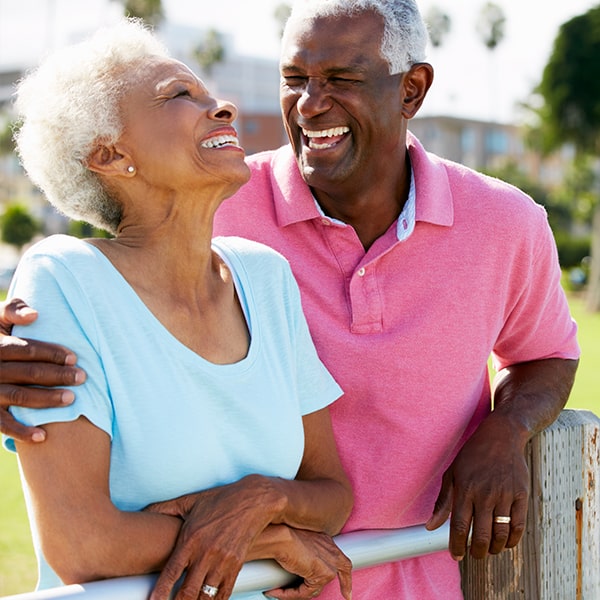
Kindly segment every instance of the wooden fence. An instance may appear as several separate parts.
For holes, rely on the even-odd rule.
[[[526,532],[518,547],[480,561],[465,558],[461,565],[463,586],[465,600],[600,600],[600,419],[589,411],[565,410],[556,422],[532,440],[528,448],[528,462],[532,479]]]

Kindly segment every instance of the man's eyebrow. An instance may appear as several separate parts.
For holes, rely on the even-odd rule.
[[[332,67],[325,70],[327,75],[332,75],[349,74],[360,75],[364,74],[367,70],[363,66],[358,64],[348,65],[337,67]]]
[[[333,76],[345,74],[361,75],[368,71],[364,66],[357,64],[353,65],[337,66],[328,67],[321,70],[324,76]],[[291,64],[280,64],[280,70],[296,74],[305,74],[306,70],[295,65]]]

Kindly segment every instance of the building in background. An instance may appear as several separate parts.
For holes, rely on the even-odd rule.
[[[496,171],[510,164],[515,164],[530,179],[549,189],[559,186],[564,179],[567,167],[572,163],[574,152],[570,146],[566,146],[559,152],[543,159],[538,153],[528,149],[524,141],[524,129],[517,125],[444,116],[426,116],[413,118],[409,124],[409,130],[416,135],[428,151],[479,171]]]

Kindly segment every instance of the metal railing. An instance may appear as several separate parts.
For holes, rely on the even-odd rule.
[[[434,531],[428,531],[422,525],[395,530],[375,530],[351,532],[336,536],[335,541],[342,551],[352,560],[354,570],[388,562],[411,558],[448,549],[449,523]],[[81,597],[87,600],[146,600],[156,580],[156,575],[124,577],[82,584],[70,585],[62,587],[4,597],[4,600],[67,600]],[[242,567],[233,590],[233,594],[252,592],[260,592],[290,583],[295,578],[271,560],[261,560],[247,563]]]

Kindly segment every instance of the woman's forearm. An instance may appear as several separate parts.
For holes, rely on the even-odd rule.
[[[280,505],[279,513],[273,517],[271,523],[280,523],[296,528],[326,533],[332,535],[339,533],[350,513],[353,503],[350,488],[340,481],[330,480],[299,480],[289,481],[281,479],[272,479],[271,483],[283,499]]]
[[[83,417],[71,422],[49,423],[45,427],[49,436],[44,444],[16,443],[23,472],[29,488],[29,494],[44,557],[65,583],[82,582],[102,578],[144,573],[159,570],[171,554],[182,524],[181,519],[167,515],[124,511],[117,509],[111,500],[109,487],[110,437]]]
[[[333,434],[329,412],[326,408],[303,416],[305,436],[305,451],[299,471],[294,481],[279,479],[272,480],[275,489],[282,497],[282,510],[271,522],[286,524],[297,528],[325,532],[331,535],[338,533],[348,518],[353,505],[353,495],[351,486],[339,460]]]
[[[46,530],[42,538],[42,548],[45,556],[49,563],[65,583],[81,583],[101,579],[147,573],[160,571],[173,550],[182,521],[175,517],[143,512],[129,512],[119,511],[111,505],[105,509],[96,509],[89,519],[76,519],[72,528],[68,528],[59,535],[54,535]]]

